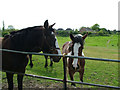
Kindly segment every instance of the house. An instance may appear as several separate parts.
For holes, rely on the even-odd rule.
[[[87,27],[82,27],[79,31],[80,33],[87,32],[95,32],[93,30]]]

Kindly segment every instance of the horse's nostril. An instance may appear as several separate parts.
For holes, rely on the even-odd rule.
[[[79,64],[77,64],[77,69],[79,69]]]
[[[79,64],[77,64],[77,68],[76,69],[79,69]],[[75,70],[75,66],[74,68],[72,64],[72,68]]]

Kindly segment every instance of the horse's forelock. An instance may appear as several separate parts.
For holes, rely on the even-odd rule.
[[[75,35],[75,43],[80,43],[83,47],[84,41],[81,34],[77,34],[79,35]]]

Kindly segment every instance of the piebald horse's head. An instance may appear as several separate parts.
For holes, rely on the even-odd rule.
[[[72,50],[71,54],[75,56],[82,56],[83,55],[82,51],[84,47],[84,41],[88,34],[88,33],[83,36],[80,34],[78,34],[74,36],[71,34],[70,35],[70,39],[71,39],[73,44],[72,45]],[[73,68],[75,68],[75,69],[79,67],[78,62],[78,58],[74,58],[72,64]]]

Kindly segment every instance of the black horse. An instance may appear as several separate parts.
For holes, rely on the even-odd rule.
[[[2,48],[5,49],[21,51],[30,52],[38,52],[42,51],[44,52],[48,52],[52,54],[58,54],[58,51],[55,44],[57,39],[56,38],[54,33],[54,29],[52,28],[55,24],[49,26],[48,20],[47,19],[44,23],[44,26],[36,26],[23,29],[15,32],[11,32],[11,35],[7,36],[3,38],[1,44],[2,44]],[[3,51],[2,54],[2,70],[4,70],[21,73],[25,73],[25,69],[28,63],[28,59],[29,59],[28,55],[16,53],[7,52]],[[8,82],[8,86],[9,90],[13,90],[13,73],[8,73],[7,71],[6,74]],[[17,75],[18,85],[18,89],[21,90],[22,90],[22,87],[23,75]],[[61,57],[52,57],[53,61],[59,62],[60,58]]]

